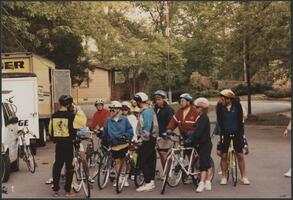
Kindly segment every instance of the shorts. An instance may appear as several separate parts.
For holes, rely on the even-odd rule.
[[[234,148],[237,153],[243,153],[244,143],[244,139],[243,135],[235,135],[231,137],[230,135],[224,135],[220,136],[220,141],[218,142],[217,149],[218,150],[222,151],[222,153],[227,153],[230,143],[231,139],[233,139],[233,144]]]
[[[158,144],[157,150],[163,152],[168,152],[168,150],[172,148],[174,143],[171,139],[167,138],[168,139],[161,138],[161,139],[157,141],[157,146]]]
[[[116,151],[115,150],[111,150],[112,154],[112,158],[115,159],[121,159],[125,157],[127,152],[128,152],[128,147],[124,148],[120,150]]]

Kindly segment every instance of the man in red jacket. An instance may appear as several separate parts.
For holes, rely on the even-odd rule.
[[[102,128],[109,117],[110,115],[110,111],[104,108],[104,101],[101,99],[97,99],[94,105],[96,105],[95,106],[97,110],[93,116],[93,117],[89,126],[90,129],[96,129]]]
[[[187,137],[187,132],[194,128],[198,114],[196,108],[192,106],[192,97],[189,93],[185,93],[181,95],[180,96],[180,109],[178,109],[176,113],[173,117],[169,123],[167,127],[167,133],[169,133],[173,131],[178,126],[181,136],[182,134],[184,141]],[[189,146],[189,144],[185,144],[185,146]]]

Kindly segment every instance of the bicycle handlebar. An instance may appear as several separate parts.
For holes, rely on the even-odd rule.
[[[36,137],[36,135],[29,131],[30,130],[26,127],[22,129],[20,131],[19,129],[16,135],[17,137],[22,136],[26,136],[24,135],[29,134],[32,135],[35,139]],[[27,131],[24,131],[25,128],[27,129]]]

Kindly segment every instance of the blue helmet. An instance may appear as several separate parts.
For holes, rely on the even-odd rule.
[[[191,103],[192,103],[192,99],[193,99],[191,95],[189,93],[185,93],[180,95],[180,99],[182,99],[182,98],[190,102]]]
[[[156,90],[158,91],[154,92],[154,97],[156,95],[160,96],[164,98],[168,97],[167,96],[166,92],[162,90]]]

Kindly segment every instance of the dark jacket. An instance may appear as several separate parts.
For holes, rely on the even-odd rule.
[[[188,138],[188,139],[184,142],[193,144],[193,145],[206,143],[211,141],[210,132],[210,125],[209,116],[208,118],[207,114],[203,114],[198,118],[196,123],[196,127],[187,132]]]
[[[76,137],[76,131],[73,127],[73,123],[75,116],[72,112],[64,111],[56,111],[52,116],[52,118],[49,126],[53,142],[56,143],[72,143],[73,139]]]
[[[165,103],[163,108],[154,107],[156,108],[154,110],[157,116],[157,118],[159,126],[159,136],[163,135],[161,134],[167,131],[166,130],[168,125],[168,124],[172,118],[174,114],[174,110],[165,102]]]
[[[244,133],[243,113],[242,107],[240,103],[240,99],[239,98],[235,98],[232,103],[232,107],[235,106],[236,106],[238,112],[237,115],[237,120],[238,126],[237,124],[238,130],[237,128],[236,134],[243,135]],[[220,130],[220,135],[222,135],[224,134],[226,129],[224,126],[224,110],[225,106],[222,106],[224,105],[218,103],[216,108],[217,122],[219,126]]]

